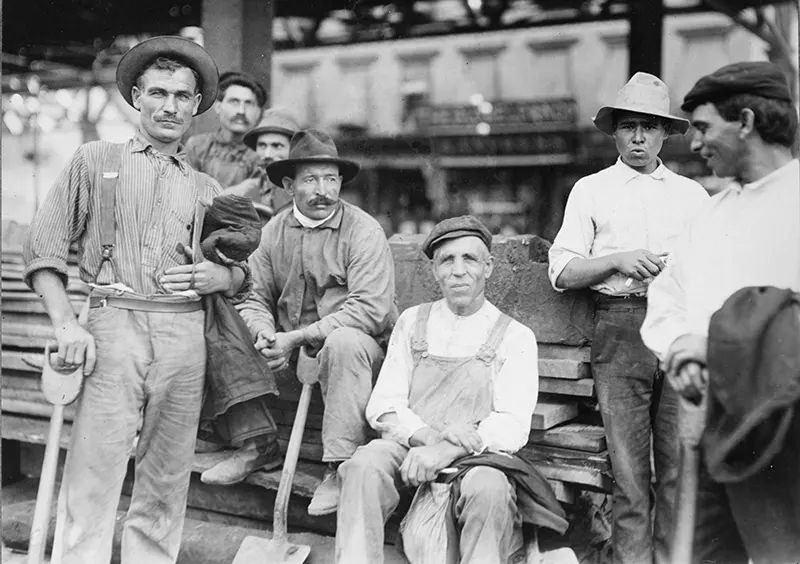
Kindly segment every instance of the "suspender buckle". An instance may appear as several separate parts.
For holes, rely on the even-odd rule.
[[[112,259],[113,255],[113,251],[114,245],[103,245],[102,248],[101,255],[104,260],[108,260]]]

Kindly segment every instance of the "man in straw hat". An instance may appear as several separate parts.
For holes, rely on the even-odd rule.
[[[670,382],[685,398],[695,400],[707,392],[710,412],[702,445],[692,562],[800,562],[800,422],[797,411],[797,320],[770,341],[768,331],[748,342],[742,338],[754,323],[777,317],[777,311],[766,312],[763,301],[774,288],[800,291],[800,166],[791,151],[798,125],[797,111],[786,78],[778,67],[768,62],[738,62],[723,67],[699,79],[685,97],[681,108],[690,113],[694,129],[691,144],[717,176],[732,178],[730,184],[707,203],[686,230],[684,240],[676,252],[675,260],[649,289],[647,315],[641,330],[643,340],[662,360]],[[744,472],[779,435],[777,428],[783,427],[783,447],[774,451],[762,470]],[[758,287],[741,309],[732,309],[726,300],[746,287]],[[795,411],[791,426],[779,425],[778,409],[787,407]],[[783,341],[786,353],[773,355],[765,354]],[[778,366],[778,378],[769,379],[769,361]],[[723,406],[725,414],[714,419],[714,406]],[[748,359],[742,352],[750,347],[754,352]],[[727,325],[718,325],[714,319],[727,319]]]
[[[364,410],[384,355],[383,347],[397,317],[395,301],[394,266],[388,243],[380,224],[365,212],[339,198],[341,186],[355,177],[360,168],[355,162],[341,158],[332,139],[323,132],[311,129],[298,132],[291,139],[288,159],[271,163],[267,168],[269,180],[281,185],[293,196],[293,205],[278,213],[264,228],[260,247],[250,258],[254,284],[250,296],[238,309],[250,329],[256,345],[274,369],[284,369],[292,363],[301,345],[319,360],[319,374],[325,409],[322,427],[323,461],[328,462],[328,469],[308,508],[309,514],[318,515],[335,512],[338,505],[339,491],[336,469],[339,463],[350,458],[357,447],[366,442],[369,428],[364,418]]]
[[[262,109],[266,101],[266,90],[251,74],[239,71],[229,71],[220,75],[217,99],[214,109],[221,126],[214,132],[197,134],[188,139],[186,146],[187,157],[192,167],[213,177],[228,191],[245,196],[257,196],[261,178],[258,156],[242,141],[245,133],[257,124],[262,115]]]
[[[384,525],[399,504],[401,490],[423,486],[422,493],[442,470],[468,454],[495,451],[473,460],[475,466],[459,466],[459,478],[445,487],[454,495],[452,531],[459,531],[448,543],[442,543],[441,531],[407,526],[402,534],[407,555],[425,553],[431,542],[440,543],[441,553],[461,554],[460,561],[487,564],[517,561],[511,557],[523,547],[522,522],[527,522],[563,533],[569,525],[548,484],[534,469],[512,455],[527,443],[538,391],[537,348],[534,332],[498,310],[485,299],[485,287],[493,269],[490,231],[472,215],[445,219],[433,227],[421,249],[432,262],[432,272],[445,298],[408,309],[398,318],[377,383],[366,409],[367,420],[382,436],[356,451],[353,457],[341,465],[342,500],[337,518],[336,563],[382,563]],[[523,500],[525,488],[516,488],[519,475],[531,485],[537,501]],[[504,463],[513,464],[517,472],[507,472]],[[408,519],[414,519],[415,510],[413,506]]]
[[[123,562],[174,563],[179,551],[205,372],[204,312],[198,295],[219,292],[235,297],[245,279],[246,265],[227,267],[204,261],[189,265],[175,243],[190,246],[199,198],[209,200],[222,190],[215,180],[190,168],[179,141],[195,116],[212,106],[217,86],[217,65],[201,46],[181,37],[156,37],[140,43],[125,54],[117,67],[117,86],[124,99],[139,112],[139,127],[134,137],[123,145],[99,141],[82,145],[57,180],[34,218],[24,250],[26,282],[41,296],[53,324],[61,361],[73,365],[84,364],[85,381],[73,427],[60,491],[53,554],[54,563],[109,562],[120,494],[139,421],[142,427],[135,450],[135,483],[122,537]],[[70,243],[79,243],[79,276],[90,287],[86,326],[76,321],[65,287]]]
[[[666,137],[672,134],[683,134],[689,126],[687,120],[671,115],[667,86],[656,76],[639,72],[618,92],[614,105],[602,106],[593,120],[596,127],[613,138],[620,156],[614,165],[579,180],[571,191],[560,230],[549,252],[549,275],[555,290],[589,288],[594,291],[597,306],[595,331],[592,343],[592,368],[614,476],[612,544],[615,562],[642,563],[666,557],[671,531],[677,468],[678,445],[675,427],[677,400],[674,390],[664,385],[656,357],[644,346],[638,332],[645,314],[647,287],[663,269],[681,231],[708,196],[702,186],[667,169],[658,156]],[[656,470],[655,517],[651,519],[651,438]]]

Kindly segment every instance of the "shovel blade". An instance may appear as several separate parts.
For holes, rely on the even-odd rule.
[[[285,541],[253,536],[248,536],[243,541],[233,560],[233,564],[301,564],[305,562],[310,553],[310,546],[297,544]]]

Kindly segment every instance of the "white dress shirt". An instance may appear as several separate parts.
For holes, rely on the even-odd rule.
[[[702,209],[688,229],[673,261],[649,288],[647,315],[641,330],[643,341],[657,355],[663,359],[675,339],[684,334],[707,335],[711,315],[721,307],[727,298],[743,287],[768,285],[800,291],[800,167],[796,159],[763,178],[745,185],[734,183],[711,199]]]
[[[515,453],[527,443],[538,392],[538,357],[535,336],[531,330],[513,319],[496,351],[496,359],[492,366],[493,398],[493,410],[488,417],[479,423],[477,431],[486,449]],[[428,425],[408,407],[409,381],[414,368],[411,344],[419,305],[402,312],[392,333],[386,357],[366,410],[366,417],[372,427],[379,431],[378,417],[393,412],[399,417],[399,426],[390,432],[382,432],[384,438],[394,439],[407,446],[409,437]],[[450,357],[474,357],[486,340],[501,312],[487,300],[478,311],[468,316],[460,316],[453,313],[442,299],[432,306],[427,326],[428,353],[433,356]]]
[[[587,259],[643,248],[659,256],[671,254],[684,227],[708,198],[708,194],[699,183],[670,171],[660,160],[657,168],[650,175],[639,173],[618,159],[614,165],[577,181],[569,196],[562,225],[549,251],[549,276],[554,289],[561,291],[565,290],[556,286],[556,281],[568,263],[575,258]],[[616,273],[590,288],[609,295],[643,294],[647,288],[645,283],[634,280],[628,283],[628,275]]]

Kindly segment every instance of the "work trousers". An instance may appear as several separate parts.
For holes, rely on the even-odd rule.
[[[678,395],[664,380],[656,358],[643,344],[639,333],[646,311],[646,301],[642,298],[625,299],[600,299],[597,305],[595,331],[592,344],[592,369],[607,441],[613,476],[612,541],[614,562],[628,564],[648,564],[667,561],[673,526],[675,494],[679,464],[679,442],[677,432]],[[651,447],[655,469],[655,492],[651,498]]]
[[[693,550],[693,563],[745,564],[750,560],[756,564],[800,563],[800,412],[796,411],[782,450],[773,458],[765,469],[751,477],[738,483],[719,484],[711,477],[703,460],[700,465]]]
[[[382,439],[376,439],[359,448],[349,460],[341,464],[338,470],[341,488],[335,545],[335,562],[342,564],[379,564],[383,563],[384,525],[399,504],[401,490],[405,487],[400,478],[399,469],[409,449],[393,441]],[[455,502],[456,527],[459,533],[459,548],[462,564],[506,564],[511,556],[522,548],[521,518],[517,509],[515,489],[500,470],[487,467],[478,467],[468,470],[462,480],[459,498]]]
[[[320,369],[319,376],[324,408],[322,428],[323,462],[337,462],[350,458],[357,448],[367,442],[372,432],[365,418],[365,409],[385,355],[384,351],[372,337],[353,328],[341,327],[329,334],[317,356]]]
[[[203,332],[203,311],[184,313],[154,313],[105,307],[90,310],[87,328],[94,337],[97,350],[97,361],[94,371],[85,380],[72,430],[58,502],[57,519],[52,564],[104,564],[110,562],[117,506],[139,422],[141,429],[135,452],[135,482],[122,536],[122,564],[158,564],[175,562],[180,548],[192,460],[203,391],[206,355]]]

